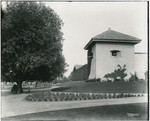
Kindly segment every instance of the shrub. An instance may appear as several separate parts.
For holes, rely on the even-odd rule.
[[[105,74],[104,78],[113,78],[115,82],[116,81],[124,81],[124,78],[128,75],[125,73],[126,69],[126,65],[123,66],[123,69],[120,65],[116,65],[118,66],[118,69],[115,69],[114,72],[106,74]],[[120,79],[118,79],[119,76]]]
[[[133,94],[130,94],[130,97],[133,97]]]
[[[124,94],[122,92],[120,95],[120,98],[124,97]]]
[[[100,99],[99,94],[96,94],[96,99]]]
[[[26,100],[33,101],[65,101],[80,100],[90,100],[101,99],[116,98],[128,97],[137,96],[132,94],[126,94],[120,93],[118,94],[114,93],[112,94],[110,93],[106,94],[108,93],[99,94],[91,93],[93,94],[87,93],[76,93],[78,94],[70,93],[62,93],[58,92],[60,93],[46,92],[36,92],[31,95],[28,95],[26,98]]]
[[[97,94],[98,98],[98,99],[102,99],[102,95],[101,94]]]
[[[120,94],[117,94],[117,98],[120,98]]]
[[[96,79],[95,78],[93,79],[86,80],[86,82],[96,82]]]
[[[112,97],[114,98],[117,98],[116,92],[115,94],[114,92]]]
[[[94,93],[92,93],[92,99],[96,99],[96,97]]]
[[[92,98],[90,94],[88,92],[87,97],[87,98],[91,100]]]
[[[107,81],[109,82],[113,82],[115,80],[112,78],[108,78]]]
[[[108,98],[108,97],[106,93],[104,95],[105,100],[106,99]]]
[[[128,97],[128,94],[124,94],[124,97]]]
[[[76,94],[74,94],[74,100],[78,100],[76,99],[78,98]]]
[[[139,79],[137,76],[136,71],[135,74],[130,73],[131,77],[130,76],[129,81],[138,81]]]
[[[105,99],[106,94],[101,94],[101,99]]]
[[[127,97],[131,97],[131,94],[127,94]]]
[[[101,80],[102,79],[98,78],[97,77],[96,82],[101,82]]]
[[[112,98],[111,94],[108,94],[107,98],[108,96],[108,98]]]
[[[95,79],[97,78],[86,80],[86,82],[101,82],[101,79],[99,78]]]

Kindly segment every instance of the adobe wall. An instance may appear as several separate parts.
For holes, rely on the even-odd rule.
[[[92,65],[94,70],[95,66],[96,65],[96,78],[103,78],[105,74],[113,72],[116,68],[117,70],[117,65],[120,64],[122,68],[125,63],[127,69],[126,73],[129,75],[126,77],[130,77],[130,72],[133,73],[134,73],[134,45],[130,44],[126,44],[112,43],[97,43],[95,49],[96,47],[95,51],[96,55],[94,62],[96,61],[96,64],[93,65]],[[120,57],[118,57],[112,56],[111,52],[110,51],[113,50],[120,50],[121,52],[121,53]]]

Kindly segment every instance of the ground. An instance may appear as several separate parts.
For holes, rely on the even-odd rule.
[[[139,119],[146,120],[147,118],[147,103],[142,103],[138,104],[131,104],[121,105],[103,106],[90,107],[82,108],[69,109],[54,111],[49,111],[37,113],[28,114],[24,115],[16,116],[3,119],[2,121],[13,120],[49,120],[84,120],[88,121],[86,120],[113,120],[111,119],[116,120],[141,120]]]
[[[68,119],[79,120],[99,120],[104,119],[108,120],[111,119],[130,120],[139,119],[137,120],[143,119],[147,119],[147,96],[148,95],[144,94],[144,97],[137,97],[127,98],[113,99],[91,100],[81,101],[77,101],[55,102],[30,102],[25,100],[25,97],[33,92],[38,91],[40,91],[49,90],[53,88],[49,88],[45,89],[32,89],[30,93],[26,93],[17,95],[12,95],[7,91],[2,91],[2,121],[9,120],[45,120],[49,119],[53,120],[64,120]],[[68,82],[60,85],[54,86],[55,90],[69,87],[68,90],[75,91],[76,87],[79,91],[91,91],[90,84],[92,88],[93,87],[93,92],[95,92],[101,90],[103,90],[97,87],[102,85],[99,84],[101,83],[95,83],[75,82]],[[136,88],[142,85],[144,83],[136,83]],[[142,91],[146,93],[146,89],[139,88],[141,93]],[[130,83],[125,83],[128,84],[128,88],[134,87],[129,84]],[[137,88],[132,90],[137,92]],[[87,89],[82,89],[83,87],[85,88],[87,85]],[[104,88],[107,85],[105,84]],[[97,86],[93,85],[99,85]],[[60,88],[57,87],[60,86]],[[114,89],[116,88],[111,88]]]
[[[104,83],[94,82],[86,82],[86,83],[83,81],[72,81],[68,82],[61,84],[59,88],[56,88],[51,91],[53,91],[74,92],[93,92],[98,93],[96,92],[101,93],[112,93],[116,92],[121,93],[146,93],[147,91],[147,83],[143,81],[144,82],[109,82],[105,83],[104,81]]]

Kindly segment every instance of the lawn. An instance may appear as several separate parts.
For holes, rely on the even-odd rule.
[[[17,120],[62,120],[87,120],[85,121],[90,120],[88,121],[95,120],[146,120],[148,115],[147,114],[147,103],[139,103],[137,104],[131,104],[121,105],[103,106],[91,107],[85,108],[67,109],[65,110],[51,111],[36,113],[29,114],[16,116],[12,117],[10,117],[2,119],[2,121]]]
[[[104,93],[115,93],[113,92],[120,93],[146,93],[147,91],[147,83],[145,82],[102,82],[104,83],[96,82],[85,82],[71,81],[73,82],[69,81],[71,82],[66,82],[62,84],[61,84],[59,88],[52,89],[52,91],[69,92],[87,92]]]

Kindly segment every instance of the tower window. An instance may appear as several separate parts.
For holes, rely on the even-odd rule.
[[[110,51],[112,56],[121,56],[121,51],[117,50],[112,50]]]

